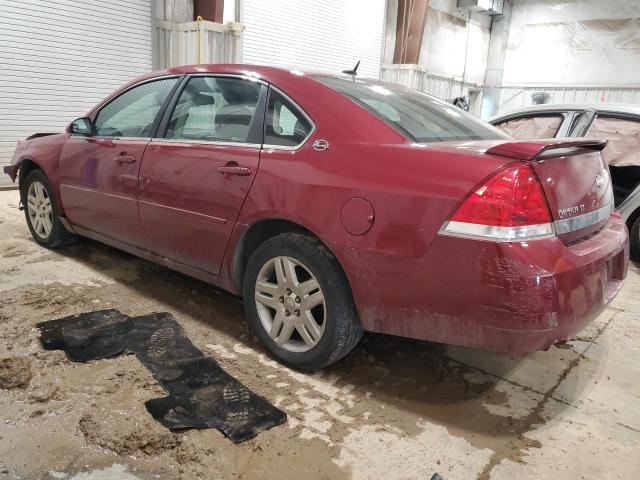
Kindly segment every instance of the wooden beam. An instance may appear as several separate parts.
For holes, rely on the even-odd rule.
[[[223,23],[223,14],[224,0],[194,0],[194,21],[199,16],[206,20],[219,23]]]
[[[398,17],[396,29],[396,40],[394,56],[394,63],[399,64],[418,64],[426,20],[428,5],[428,0],[399,0],[398,9]]]

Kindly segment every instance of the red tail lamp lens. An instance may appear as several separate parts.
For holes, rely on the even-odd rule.
[[[550,223],[552,220],[542,187],[537,177],[529,165],[524,164],[505,168],[489,179],[466,199],[453,216],[450,221],[462,222],[503,227],[514,227]]]

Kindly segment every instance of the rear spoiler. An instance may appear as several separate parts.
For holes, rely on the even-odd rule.
[[[594,151],[602,151],[607,144],[607,140],[569,138],[563,138],[559,139],[548,139],[528,141],[516,141],[503,143],[490,148],[484,153],[528,161],[532,161],[538,159],[542,154],[553,150],[566,149],[586,149]]]

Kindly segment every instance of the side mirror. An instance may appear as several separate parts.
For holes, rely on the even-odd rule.
[[[89,136],[93,135],[93,125],[91,119],[87,117],[82,117],[73,121],[68,128],[68,132],[72,134],[78,135]]]

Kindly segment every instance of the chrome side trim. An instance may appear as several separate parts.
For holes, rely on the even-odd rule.
[[[104,192],[100,190],[66,184],[60,184],[60,189],[65,188],[78,190],[89,193],[95,194],[127,201],[137,203],[137,198],[131,197]]]
[[[77,134],[70,134],[69,138],[87,139],[96,140],[108,140],[129,141],[127,142],[136,141],[141,141],[147,142],[153,138],[151,137],[136,137],[114,136],[89,136]]]
[[[597,210],[577,216],[554,221],[553,223],[557,234],[563,234],[582,229],[607,219],[611,215],[615,208],[613,203],[611,203]]]
[[[219,77],[238,78],[258,83],[269,86],[269,83],[259,77],[245,74],[227,73],[203,72],[194,72],[184,74],[189,77]]]
[[[438,233],[441,235],[499,242],[503,242],[526,241],[536,239],[551,237],[555,235],[553,224],[548,223],[515,227],[508,227],[494,226],[464,222],[450,221],[446,221],[443,225]]]
[[[157,137],[151,139],[151,143],[156,144],[167,143],[184,144],[182,143],[189,144],[203,145],[224,146],[237,147],[254,148],[259,149],[263,146],[260,144],[237,142],[232,142],[209,140],[184,139],[172,138],[163,138]]]
[[[182,214],[190,215],[198,218],[204,220],[210,221],[214,223],[221,224],[226,224],[227,220],[223,218],[208,215],[193,211],[170,206],[166,205],[163,205],[143,200],[139,200],[138,203],[144,205],[160,209],[168,210]]]

